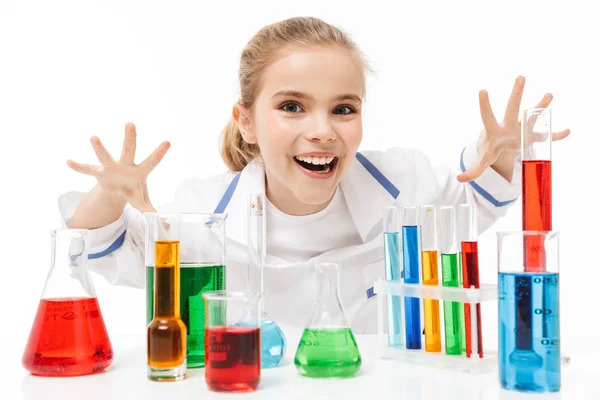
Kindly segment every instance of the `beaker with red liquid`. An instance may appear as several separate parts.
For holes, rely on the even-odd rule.
[[[75,376],[91,374],[104,370],[111,364],[113,357],[112,347],[92,283],[86,266],[88,254],[87,230],[59,229],[51,231],[51,265],[39,305],[22,359],[22,364],[32,375],[51,376]]]
[[[205,378],[209,389],[216,391],[247,392],[256,390],[260,381],[261,359],[261,293],[217,291],[202,293],[205,303]]]
[[[548,232],[552,230],[552,213],[551,172],[552,168],[551,155],[552,140],[551,119],[551,110],[546,108],[524,110],[522,125],[522,192],[523,196],[522,203],[522,231],[533,231]],[[530,235],[525,237],[524,248],[524,259],[526,272],[544,272],[546,260],[543,239],[543,235]]]

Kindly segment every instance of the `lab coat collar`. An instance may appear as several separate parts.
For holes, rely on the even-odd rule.
[[[344,197],[358,232],[363,242],[373,239],[381,230],[373,230],[381,222],[383,207],[392,206],[396,201],[388,192],[367,170],[359,161],[355,159],[346,175],[342,180],[340,184]],[[265,194],[265,180],[264,165],[260,157],[247,165],[241,172],[237,186],[225,211],[228,215],[227,220],[227,236],[243,245],[247,245],[247,231],[246,227],[247,211],[247,199],[249,194]]]

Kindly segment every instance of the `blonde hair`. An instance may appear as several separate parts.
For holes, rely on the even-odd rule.
[[[242,52],[239,69],[240,97],[239,104],[249,110],[252,108],[259,90],[262,74],[267,66],[272,62],[275,54],[288,45],[310,46],[315,45],[336,45],[348,49],[355,57],[363,71],[363,74],[370,70],[367,61],[351,38],[341,30],[317,18],[307,17],[298,17],[285,20],[262,28],[247,44]],[[260,150],[257,144],[247,143],[243,138],[233,118],[222,131],[221,150],[221,155],[228,168],[233,171],[241,171],[246,165],[260,154]]]

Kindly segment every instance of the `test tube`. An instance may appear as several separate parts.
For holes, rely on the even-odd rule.
[[[424,285],[431,285],[435,286],[439,285],[438,270],[438,255],[437,234],[436,211],[434,205],[423,205],[419,207],[419,224],[421,228],[422,249],[421,253],[422,269],[422,279]],[[439,300],[429,299],[423,299],[424,330],[425,334],[425,348],[427,352],[441,352],[442,346],[441,342],[440,321]]]
[[[462,234],[461,240],[462,256],[463,284],[463,288],[480,288],[478,258],[478,240],[476,210],[474,204],[463,204],[459,206],[459,222]],[[480,303],[465,303],[464,305],[466,348],[467,357],[470,357],[475,350],[481,359],[483,357],[482,332]]]
[[[418,225],[418,210],[416,206],[408,206],[402,208],[402,243],[404,282],[407,284],[419,284],[420,279],[421,261],[421,240],[420,229]],[[405,315],[406,349],[421,349],[421,332],[420,309],[420,299],[412,297],[405,297]]]
[[[399,229],[400,229],[398,208],[394,206],[383,208],[384,249],[385,271],[386,280],[400,282],[401,280],[401,246]],[[389,346],[404,346],[404,335],[402,323],[401,304],[401,297],[389,295],[387,300],[388,304],[388,340]]]
[[[559,278],[559,234],[555,232],[523,231],[525,232],[497,232],[498,244],[498,297],[499,377],[501,386],[506,389],[533,392],[560,391],[561,382]],[[533,239],[542,244],[545,256],[545,270],[530,272],[523,263],[524,255],[528,248],[523,245]]]
[[[456,210],[454,206],[442,206],[440,209],[440,228],[442,271],[442,285],[448,287],[463,287],[459,279],[459,251],[456,236]],[[463,353],[464,329],[463,307],[460,302],[444,301],[444,319],[446,354],[451,355],[459,355]]]
[[[522,125],[522,144],[523,148],[522,175],[522,231],[538,231],[547,232],[552,230],[551,155],[552,140],[551,119],[551,110],[546,108],[524,110]],[[543,243],[539,243],[540,237],[530,236],[525,238],[524,246],[525,250],[524,259],[527,271],[540,272],[545,270],[545,256]]]

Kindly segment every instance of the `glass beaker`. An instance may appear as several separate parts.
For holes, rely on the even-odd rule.
[[[22,364],[31,374],[45,376],[74,376],[90,374],[104,370],[112,363],[113,351],[91,279],[86,266],[88,253],[87,230],[58,229],[51,231],[51,262],[49,271],[35,318],[22,359]]]
[[[497,232],[498,248],[498,286],[499,310],[498,314],[499,344],[499,377],[501,386],[506,389],[535,392],[552,392],[560,390],[561,380],[559,288],[559,234],[555,232],[525,231],[521,232]],[[545,261],[543,271],[528,271],[526,257],[527,251],[543,251]],[[533,241],[541,246],[535,249],[525,247]]]
[[[154,309],[153,318],[147,328],[147,375],[150,380],[161,381],[177,381],[185,378],[187,369],[186,360],[187,329],[180,316],[180,216],[176,214],[164,214],[155,213],[146,215],[147,225],[147,241],[152,249],[146,249],[153,255],[154,275]]]
[[[357,373],[361,365],[361,357],[352,331],[339,297],[339,266],[334,263],[320,263],[316,265],[317,275],[317,296],[313,305],[307,326],[303,333],[296,353],[294,362],[297,368],[302,375],[313,378],[350,377]]]
[[[261,357],[261,345],[260,312],[262,294],[258,293],[215,291],[204,293],[206,315],[205,326],[206,359],[205,372],[206,383],[211,390],[240,392],[255,391],[260,381]]]
[[[187,351],[186,360],[188,368],[195,368],[204,366],[205,353],[204,342],[204,301],[201,295],[205,291],[225,290],[225,256],[226,252],[225,237],[225,215],[219,214],[186,213],[174,214],[157,214],[160,216],[176,218],[179,229],[180,263],[180,317],[186,327],[187,333]],[[154,267],[155,241],[151,234],[155,226],[160,220],[155,213],[146,213],[146,221],[148,225],[145,256],[146,260],[146,324],[152,321],[154,314]]]
[[[266,214],[264,209],[265,201],[265,195],[261,194],[249,194],[248,199],[247,226],[248,230],[248,292],[253,293],[264,293],[264,288],[263,283],[264,265],[266,257]],[[261,368],[272,368],[278,366],[285,355],[286,345],[286,340],[282,330],[266,313],[263,306],[261,308]]]
[[[551,110],[544,108],[524,110],[522,125],[522,152],[523,156],[522,167],[522,231],[552,231],[552,185],[551,172],[552,166],[551,155],[552,141],[551,118]],[[527,236],[525,246],[525,265],[527,271],[544,271],[544,252],[535,249],[543,249],[543,244],[536,241],[544,238],[536,236]]]

